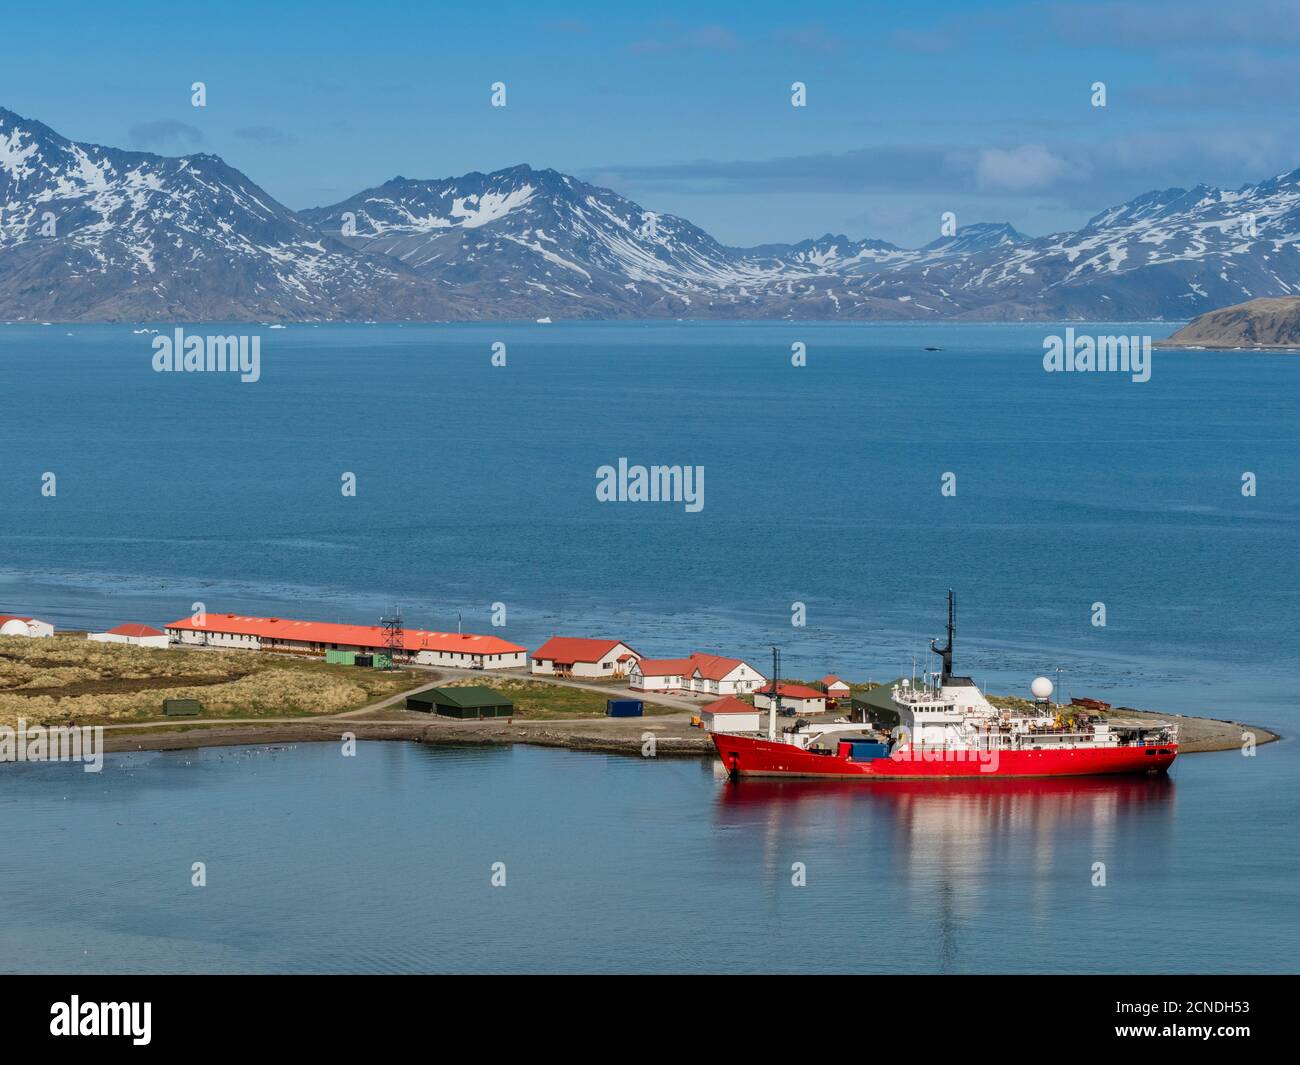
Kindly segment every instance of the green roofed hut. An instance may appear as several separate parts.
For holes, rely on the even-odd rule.
[[[406,707],[410,710],[435,713],[444,716],[461,719],[508,718],[514,716],[514,706],[507,697],[489,688],[481,686],[434,688],[406,696]]]
[[[197,716],[201,714],[202,707],[199,701],[191,698],[166,698],[163,702],[163,712],[165,716]]]
[[[849,720],[884,728],[896,727],[900,722],[900,716],[891,696],[892,689],[906,678],[899,678],[893,681],[876,685],[867,690],[855,692],[852,698],[852,710]]]

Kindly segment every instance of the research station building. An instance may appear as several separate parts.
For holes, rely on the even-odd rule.
[[[173,642],[185,646],[206,646],[235,649],[284,651],[320,655],[332,650],[381,655],[387,653],[387,634],[382,627],[337,624],[287,619],[208,613],[200,622],[188,617],[168,624],[165,630]],[[417,664],[488,670],[527,667],[527,649],[495,636],[404,629],[403,650]]]

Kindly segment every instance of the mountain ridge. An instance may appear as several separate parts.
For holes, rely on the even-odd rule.
[[[1077,230],[1030,238],[1006,222],[975,222],[916,249],[829,233],[792,243],[728,247],[685,217],[651,211],[613,191],[556,170],[522,163],[495,171],[428,179],[396,177],[334,203],[293,212],[220,157],[206,152],[172,157],[71,141],[45,125],[0,108],[0,320],[455,320],[640,318],[910,320],[1185,319],[1247,298],[1300,294],[1300,169],[1230,191],[1202,185],[1149,191],[1098,212]]]

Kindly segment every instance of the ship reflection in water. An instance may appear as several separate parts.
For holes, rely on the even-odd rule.
[[[808,882],[824,903],[829,890],[844,904],[861,894],[869,912],[889,925],[904,924],[929,943],[909,943],[907,950],[928,955],[940,971],[963,967],[963,941],[986,934],[992,921],[1006,934],[1009,915],[1023,932],[1038,922],[1045,930],[1058,920],[1063,905],[1096,910],[1099,930],[1107,927],[1107,905],[1131,893],[1115,886],[1162,875],[1173,840],[1176,784],[1166,775],[948,781],[844,781],[744,779],[730,782],[718,762],[713,772],[719,780],[713,815],[720,834],[725,846],[761,849],[760,862],[771,877],[773,909],[783,907],[776,895],[791,886],[792,862],[804,863]],[[1015,944],[1003,947],[1014,958]]]

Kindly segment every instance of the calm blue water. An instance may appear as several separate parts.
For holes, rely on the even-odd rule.
[[[1300,360],[1278,355],[1157,352],[1151,381],[1139,385],[1120,375],[1045,374],[1040,366],[1044,326],[627,323],[562,325],[328,326],[262,330],[262,381],[150,371],[151,339],[124,326],[0,326],[0,416],[7,452],[0,489],[0,612],[34,613],[70,627],[186,617],[196,599],[211,609],[370,622],[396,600],[413,627],[488,629],[491,603],[507,604],[506,636],[531,647],[554,632],[618,635],[653,656],[707,649],[761,660],[780,641],[789,676],[896,677],[941,629],[945,589],[959,591],[958,666],[994,689],[1022,691],[1035,673],[1062,670],[1064,691],[1166,710],[1218,713],[1285,727],[1292,719],[1300,593],[1300,465],[1296,464]],[[597,503],[595,469],[618,460],[705,466],[705,507]],[[508,366],[494,369],[488,359],[493,341],[507,343]],[[807,343],[809,366],[790,367],[790,344]],[[357,473],[357,497],[340,495],[342,472]],[[1258,496],[1242,498],[1242,472],[1258,475]],[[792,602],[807,604],[807,627],[791,627]],[[940,476],[957,473],[957,497],[941,497]],[[44,471],[58,475],[56,498],[39,494]],[[1107,627],[1089,624],[1095,601],[1107,604]],[[1098,327],[1105,332],[1169,332],[1159,326]]]
[[[347,759],[331,744],[110,756],[101,776],[61,765],[9,766],[0,775],[0,971],[357,972],[476,971],[1295,972],[1300,910],[1294,841],[1300,806],[1289,740],[1248,759],[1234,753],[1185,757],[1170,780],[1129,779],[936,785],[720,782],[702,761],[661,761],[539,749],[459,750],[371,742]],[[207,863],[207,887],[189,886],[194,861]],[[489,884],[495,862],[505,862],[506,886]],[[791,886],[795,862],[806,866],[806,887]],[[1106,863],[1106,886],[1091,885],[1096,861]]]
[[[413,627],[488,629],[491,603],[507,604],[506,636],[531,647],[552,633],[616,635],[654,656],[712,649],[764,662],[770,642],[783,644],[787,676],[889,677],[906,671],[941,625],[945,589],[959,593],[958,667],[995,691],[1023,691],[1035,673],[1062,671],[1065,694],[1247,720],[1294,735],[1300,584],[1299,360],[1279,355],[1157,353],[1151,381],[1042,372],[1043,326],[663,324],[289,328],[263,331],[262,381],[151,372],[149,337],[119,326],[0,326],[0,418],[7,448],[0,489],[0,612],[35,613],[68,628],[171,621],[202,600],[209,609],[368,622],[396,600]],[[657,970],[1106,971],[1295,970],[1300,746],[1288,739],[1248,759],[1234,753],[1181,758],[1174,779],[938,787],[718,784],[707,765],[534,750],[460,751],[373,744],[349,761],[330,746],[113,757],[102,777],[59,766],[0,767],[0,970],[180,971]],[[623,456],[633,463],[705,466],[705,509],[596,502],[596,469]],[[189,888],[190,863],[208,862],[209,887]],[[507,862],[508,887],[488,887],[491,862]],[[792,342],[808,344],[809,366],[789,366]],[[1090,886],[1092,862],[1107,862],[1108,887]],[[508,344],[508,367],[489,366],[495,340]],[[807,863],[808,887],[789,886],[794,861]],[[342,472],[358,475],[356,499],[339,494]],[[807,627],[790,626],[793,602],[807,604]],[[1242,472],[1258,476],[1258,496],[1241,496]],[[938,491],[946,471],[957,473],[956,498]],[[1107,627],[1089,624],[1096,601],[1107,604]],[[57,474],[57,496],[40,495],[44,472]]]

